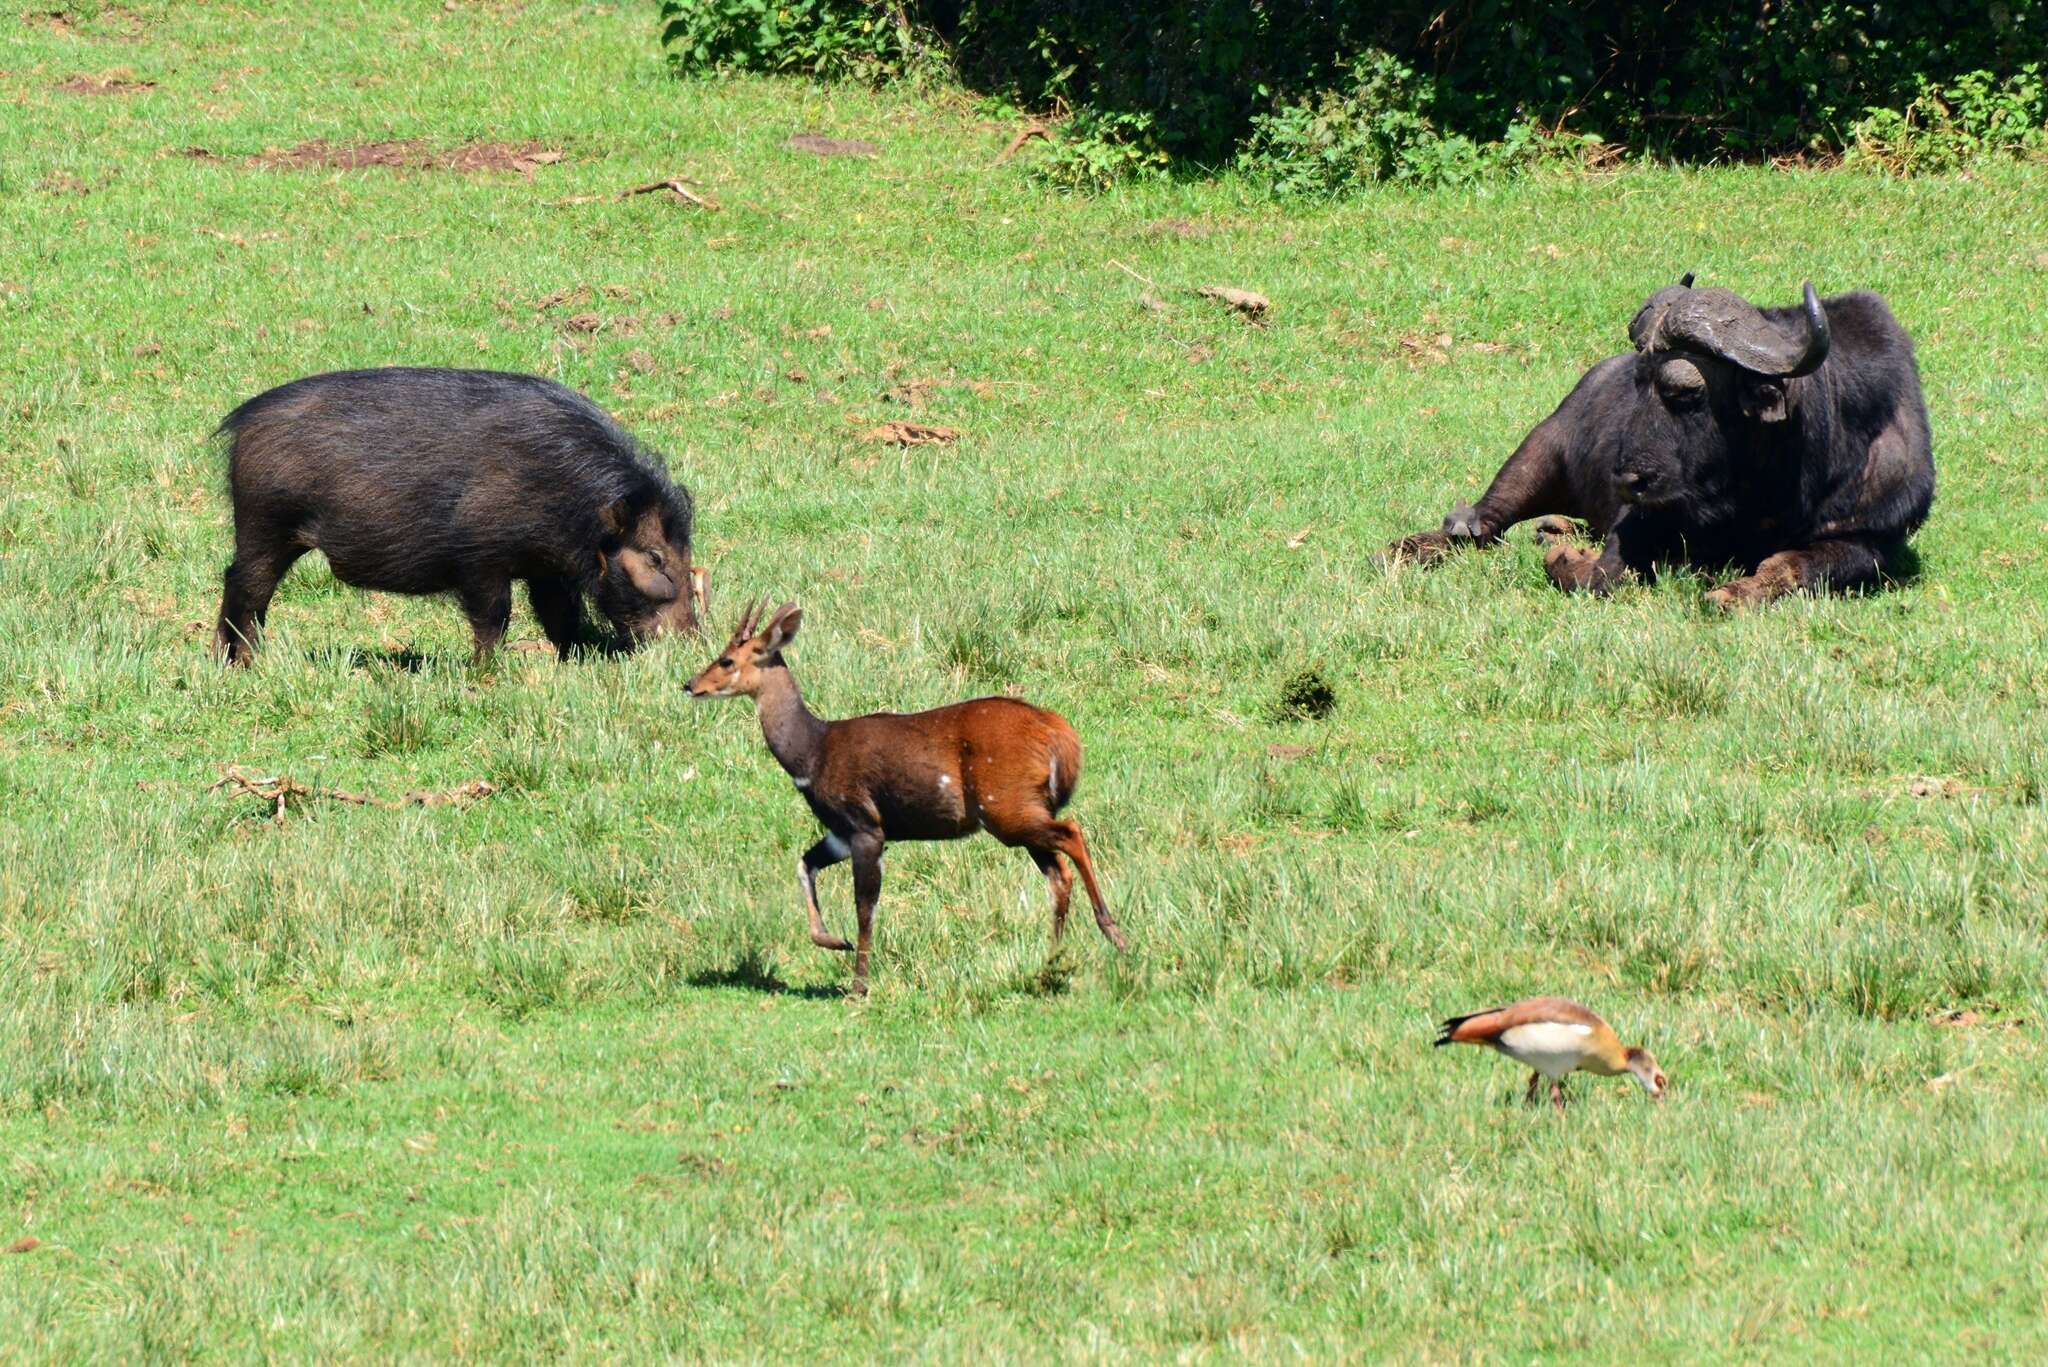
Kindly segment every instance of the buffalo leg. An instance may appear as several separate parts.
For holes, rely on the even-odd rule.
[[[502,640],[510,621],[512,595],[510,577],[472,579],[462,584],[458,591],[460,602],[473,630],[475,657],[480,660],[492,652]]]
[[[1626,512],[1616,521],[1599,551],[1554,540],[1543,557],[1546,573],[1559,589],[1568,592],[1589,592],[1603,596],[1611,592],[1637,564],[1639,557],[1633,555],[1634,532]]]
[[[532,578],[527,581],[528,598],[547,638],[563,659],[568,659],[582,635],[583,621],[581,586],[574,580],[566,578]]]
[[[843,938],[830,934],[825,927],[816,892],[815,879],[817,873],[847,859],[850,854],[850,846],[837,836],[829,834],[810,847],[800,859],[799,870],[800,885],[805,895],[811,939],[816,946],[837,951],[850,952],[854,947]]]
[[[1498,541],[1508,527],[1531,517],[1549,513],[1571,513],[1570,493],[1565,471],[1566,442],[1554,417],[1536,426],[1504,464],[1476,505],[1454,507],[1439,530],[1414,534],[1390,545],[1380,556],[1386,562],[1412,560],[1424,565],[1434,564],[1462,545],[1489,545]]]
[[[216,648],[229,664],[249,665],[273,595],[282,578],[305,548],[289,541],[266,543],[238,538],[235,558],[224,573],[224,593],[216,630]]]
[[[1781,551],[1764,559],[1753,573],[1718,586],[1704,596],[1709,604],[1726,609],[1761,605],[1791,593],[1856,589],[1875,583],[1881,575],[1883,558],[1876,548],[1861,540],[1819,541],[1808,546]]]
[[[878,835],[860,834],[851,841],[857,921],[857,943],[851,993],[857,996],[866,995],[873,920],[882,882],[882,862],[883,840]]]

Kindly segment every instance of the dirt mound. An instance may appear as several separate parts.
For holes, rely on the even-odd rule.
[[[872,157],[880,151],[877,145],[863,140],[834,138],[812,133],[799,133],[790,137],[783,145],[790,150],[807,152],[822,157]]]
[[[349,170],[377,167],[397,169],[442,170],[463,174],[496,171],[513,171],[530,175],[537,167],[561,160],[562,154],[533,141],[519,144],[491,143],[466,143],[437,152],[422,138],[355,144],[336,144],[317,138],[288,149],[273,149],[251,159],[253,164],[274,169],[302,169],[319,168]]]
[[[97,97],[142,93],[155,88],[156,82],[137,78],[125,70],[98,74],[79,74],[58,83],[52,88],[59,92],[78,96]]]

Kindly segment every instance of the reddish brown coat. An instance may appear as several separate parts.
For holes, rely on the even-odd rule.
[[[829,722],[811,714],[781,653],[799,627],[802,612],[790,602],[760,626],[758,607],[748,610],[722,653],[688,685],[693,697],[753,696],[768,746],[828,833],[804,854],[798,867],[814,944],[855,952],[854,991],[865,991],[874,907],[879,896],[883,848],[889,840],[953,840],[985,829],[1003,844],[1027,849],[1052,891],[1055,943],[1063,932],[1073,880],[1063,858],[1080,874],[1102,934],[1120,949],[1126,942],[1101,893],[1080,826],[1059,817],[1081,776],[1081,748],[1074,730],[1055,713],[1012,698],[984,698],[912,714],[881,713]],[[816,873],[849,858],[853,862],[858,946],[826,931],[816,896]]]

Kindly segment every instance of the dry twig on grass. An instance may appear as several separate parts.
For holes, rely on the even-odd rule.
[[[1156,290],[1163,289],[1157,282],[1131,268],[1118,260],[1110,259],[1107,263]]]
[[[995,164],[1000,164],[1008,159],[1022,148],[1033,137],[1050,141],[1050,130],[1042,123],[1032,122],[1019,131],[995,159]]]
[[[209,793],[230,787],[237,795],[245,794],[274,805],[273,821],[282,824],[288,799],[322,799],[394,810],[411,805],[430,806],[477,800],[493,795],[497,790],[493,784],[481,779],[472,780],[447,790],[411,790],[395,800],[337,789],[308,786],[286,776],[255,777],[245,772],[241,766],[230,764],[223,769],[223,776],[208,788]]]
[[[689,183],[683,178],[677,177],[653,182],[630,188],[620,194],[621,199],[643,194],[669,191],[692,205],[714,212],[720,207],[712,197],[689,188]]]

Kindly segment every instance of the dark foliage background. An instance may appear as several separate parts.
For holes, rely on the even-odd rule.
[[[909,63],[927,43],[943,47],[967,82],[1037,108],[1056,104],[1149,116],[1151,133],[1172,157],[1206,163],[1227,161],[1259,113],[1338,83],[1361,54],[1381,49],[1428,81],[1432,120],[1444,132],[1491,140],[1519,120],[1593,133],[1642,151],[1697,160],[1845,146],[1849,125],[1872,107],[1902,109],[1929,84],[1981,69],[2004,77],[2048,56],[2048,0],[1961,0],[1957,3],[1858,3],[1853,0],[1741,0],[1725,5],[1521,0],[835,0],[671,0],[662,7],[672,41],[726,22],[721,40],[696,46],[733,64],[789,69],[791,46],[832,51],[833,45],[789,36],[822,26],[857,31],[860,51],[884,67]]]

